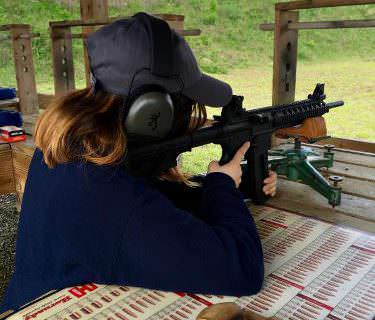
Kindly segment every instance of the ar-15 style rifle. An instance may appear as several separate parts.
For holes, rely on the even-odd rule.
[[[222,155],[219,163],[222,165],[230,161],[240,146],[247,141],[251,141],[251,146],[245,155],[248,169],[243,172],[242,181],[240,188],[246,198],[251,198],[255,203],[262,204],[269,198],[262,192],[263,181],[269,174],[268,151],[271,147],[271,136],[278,129],[291,127],[302,123],[305,119],[320,116],[328,112],[332,108],[341,106],[345,103],[341,100],[325,104],[324,84],[317,84],[313,93],[308,95],[307,99],[283,105],[247,110],[242,107],[243,97],[234,95],[228,105],[224,106],[220,116],[214,116],[215,121],[212,126],[202,128],[194,132],[168,140],[144,145],[133,148],[129,148],[126,165],[133,172],[142,172],[147,175],[164,171],[176,165],[176,159],[179,154],[189,151],[193,148],[212,143],[221,145]],[[158,172],[154,170],[157,163]]]

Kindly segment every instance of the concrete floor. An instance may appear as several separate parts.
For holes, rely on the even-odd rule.
[[[0,301],[1,301],[6,287],[12,273],[14,269],[15,257],[15,247],[16,237],[19,215],[16,210],[16,198],[15,194],[9,194],[5,195],[0,195]]]

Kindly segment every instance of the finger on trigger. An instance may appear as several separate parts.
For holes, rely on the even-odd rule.
[[[233,158],[236,162],[240,163],[244,157],[245,153],[246,153],[250,146],[250,142],[247,141],[238,149],[234,157]]]

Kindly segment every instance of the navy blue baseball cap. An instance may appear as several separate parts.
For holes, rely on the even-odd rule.
[[[88,53],[92,82],[99,88],[107,92],[119,95],[128,96],[141,87],[149,85],[156,85],[162,87],[167,93],[181,93],[194,101],[208,106],[221,107],[229,103],[232,97],[232,90],[229,84],[207,75],[201,72],[191,49],[183,37],[170,28],[165,21],[144,13],[138,13],[130,18],[117,20],[101,28],[89,36],[85,42]]]

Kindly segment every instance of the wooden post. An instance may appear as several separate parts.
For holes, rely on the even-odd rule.
[[[297,58],[298,36],[298,30],[288,30],[288,23],[294,22],[298,22],[299,12],[275,10],[274,50],[273,75],[273,85],[272,104],[276,105],[293,102],[295,99],[295,88],[296,78]],[[275,135],[273,135],[271,144],[275,147],[277,145]]]
[[[17,85],[19,100],[19,107],[22,114],[33,114],[38,113],[39,108],[35,77],[35,73],[33,61],[31,39],[32,37],[30,25],[23,25],[11,25],[9,29],[11,34],[16,75]]]
[[[350,20],[322,21],[290,23],[288,25],[289,30],[295,29],[300,30],[323,29],[327,29],[350,28],[368,28],[375,27],[375,19],[366,19],[362,20]],[[260,29],[264,31],[274,31],[274,24],[270,23],[271,24],[261,24]]]
[[[80,0],[80,5],[81,17],[82,21],[99,19],[104,20],[108,19],[108,0]],[[84,59],[85,65],[86,81],[87,87],[90,83],[89,70],[89,64],[87,52],[85,45],[84,47]],[[89,34],[95,31],[98,27],[82,27],[83,34],[87,36]]]
[[[54,78],[55,94],[59,94],[75,89],[74,69],[73,58],[72,40],[70,36],[71,34],[71,27],[56,27],[50,24],[50,28],[52,45],[52,54],[53,68]]]
[[[13,168],[12,159],[11,148],[10,144],[0,144],[0,159],[1,163],[0,170],[0,195],[5,194],[11,193],[15,192],[14,169]]]
[[[280,2],[275,5],[276,10],[292,10],[303,9],[320,8],[326,7],[349,6],[360,5],[371,4],[375,4],[375,0],[302,0],[298,1]]]
[[[175,30],[183,30],[184,28],[184,20],[185,16],[184,15],[166,14],[155,14],[154,16],[164,20],[169,24],[170,28],[174,29]]]
[[[274,54],[273,77],[273,92],[272,101],[273,105],[288,103],[294,101],[295,97],[296,69],[297,63],[298,30],[288,30],[288,23],[294,23],[298,22],[299,12],[275,10],[275,20],[274,43]]]

